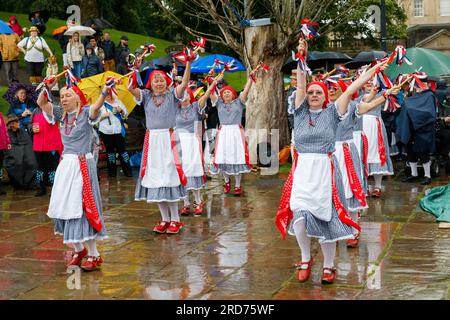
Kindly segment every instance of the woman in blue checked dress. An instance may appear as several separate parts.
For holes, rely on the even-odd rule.
[[[91,151],[91,143],[93,135],[92,126],[100,121],[100,110],[105,98],[105,89],[95,103],[90,106],[82,106],[81,91],[65,87],[60,90],[60,106],[50,103],[42,90],[37,101],[44,112],[44,116],[49,123],[59,122],[62,140],[64,148],[61,160],[56,171],[47,215],[55,221],[55,234],[62,235],[64,244],[72,244],[75,250],[72,260],[68,263],[68,267],[81,266],[84,271],[93,271],[99,269],[103,261],[96,247],[96,240],[103,240],[106,236],[106,230],[103,218],[101,197],[97,174],[97,166]],[[82,265],[82,261],[85,256],[87,260]],[[87,249],[83,246],[83,242],[87,244]]]
[[[293,214],[293,218],[288,222],[287,229],[288,233],[296,236],[301,252],[301,261],[297,266],[297,277],[300,282],[304,282],[309,279],[313,260],[310,253],[311,237],[318,238],[324,258],[322,280],[323,284],[333,283],[336,275],[334,264],[336,241],[354,237],[352,227],[360,228],[350,217],[347,213],[347,205],[342,180],[342,176],[337,159],[331,154],[335,151],[336,132],[338,124],[349,115],[348,108],[352,95],[381,67],[385,68],[386,63],[379,63],[358,79],[332,104],[327,106],[328,94],[326,86],[320,82],[313,82],[306,86],[306,77],[298,66],[298,87],[296,93],[294,106],[290,106],[290,112],[294,114],[294,141],[298,155],[293,168],[293,180],[290,194],[289,207]],[[364,113],[386,98],[381,97],[368,104],[360,104],[354,112],[360,114]],[[299,45],[299,51],[305,51],[307,45],[305,41],[301,39]]]

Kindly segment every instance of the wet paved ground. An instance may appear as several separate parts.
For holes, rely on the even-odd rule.
[[[67,274],[65,264],[71,253],[71,249],[63,245],[61,239],[53,235],[53,224],[46,215],[49,197],[33,198],[34,192],[10,192],[0,198],[0,299],[450,299],[450,230],[439,229],[432,216],[421,211],[416,204],[427,188],[449,182],[449,177],[442,176],[427,187],[401,183],[395,178],[383,183],[386,188],[383,199],[369,199],[370,209],[363,213],[361,243],[358,249],[347,249],[344,242],[338,245],[336,264],[338,271],[336,284],[324,287],[320,283],[322,258],[317,241],[313,240],[312,252],[316,259],[311,280],[303,284],[296,282],[294,265],[300,255],[294,236],[283,241],[274,223],[274,218],[279,202],[282,184],[287,175],[273,176],[247,175],[243,182],[245,193],[243,197],[223,196],[219,180],[209,181],[204,197],[207,204],[207,216],[183,218],[184,228],[180,235],[154,235],[151,230],[159,215],[156,205],[133,201],[134,179],[121,177],[110,180],[102,173],[101,185],[104,204],[104,214],[110,238],[100,244],[99,249],[105,261],[101,272]]]

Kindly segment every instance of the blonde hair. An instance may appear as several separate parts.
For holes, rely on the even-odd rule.
[[[73,37],[74,39],[74,35],[77,34],[78,36],[78,41],[76,42],[81,43],[81,41],[80,36],[78,32],[74,32],[70,39],[69,40],[69,41],[72,45],[74,42]]]
[[[63,86],[60,90],[60,97],[63,92],[64,91],[68,91],[75,95],[76,101],[77,102],[76,117],[75,119],[77,119],[79,114],[81,110],[81,99],[72,88],[64,87]],[[62,117],[63,120],[66,117],[67,113],[64,109],[64,111]],[[75,124],[76,126],[76,121]]]

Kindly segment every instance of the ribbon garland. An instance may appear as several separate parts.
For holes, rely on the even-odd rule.
[[[319,37],[320,35],[315,29],[314,27],[319,25],[317,24],[319,23],[313,22],[309,19],[304,19],[300,21],[301,27],[301,32],[304,38],[307,39],[313,39]]]
[[[385,75],[383,71],[382,71],[378,68],[376,71],[375,76],[373,82],[373,86],[382,89],[389,89],[393,86],[389,78]]]
[[[305,60],[305,58],[300,52],[296,53],[293,50],[292,52],[292,59],[297,62],[300,69],[303,73],[308,73],[308,75],[311,75],[312,73]]]
[[[396,64],[400,66],[405,62],[409,65],[412,65],[412,63],[406,56],[406,49],[402,46],[400,45],[399,44],[389,58],[388,62],[389,64],[393,62],[394,58],[396,60]]]
[[[398,101],[395,96],[389,95],[386,97],[386,101],[384,107],[384,111],[394,112],[400,108],[401,108],[401,106],[398,102]]]
[[[422,82],[420,78],[426,78],[427,76],[426,74],[422,72],[417,71],[414,73],[410,74],[410,75],[412,78],[410,85],[410,92],[412,92],[413,91],[415,87],[425,90],[427,89],[427,86]]]

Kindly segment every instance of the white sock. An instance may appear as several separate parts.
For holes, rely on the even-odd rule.
[[[358,211],[349,211],[349,214],[353,221],[358,222],[359,218],[358,220]],[[355,228],[351,228],[353,229],[353,233],[356,235],[358,232]]]
[[[88,254],[89,256],[93,256],[98,257],[100,255],[97,249],[96,244],[96,240],[92,239],[91,240],[87,240],[86,242],[88,249]]]
[[[235,187],[240,187],[241,179],[242,175],[241,177],[241,174],[239,174],[235,176]]]
[[[193,191],[194,195],[195,201],[198,205],[199,204],[201,203],[201,199],[200,190],[195,190]]]
[[[323,267],[326,268],[332,268],[334,265],[334,260],[336,252],[336,242],[328,242],[326,243],[320,243],[321,247],[324,258]]]
[[[161,202],[157,204],[159,205],[158,206],[161,214],[162,220],[162,221],[167,222],[171,221],[170,220],[169,212],[169,208],[167,202]]]
[[[184,204],[184,206],[190,206],[189,196],[188,193],[184,199],[183,198]]]
[[[178,209],[178,203],[176,202],[169,202],[168,205],[170,212],[170,221],[174,221],[179,222],[180,220]]]
[[[418,175],[418,166],[417,162],[409,162],[409,163],[411,170],[411,175],[415,177],[419,176]]]
[[[306,262],[310,261],[311,257],[310,252],[311,243],[311,239],[307,236],[305,220],[301,218],[294,226],[294,232],[296,236],[300,249],[301,253],[301,260],[302,262]],[[307,267],[306,265],[305,268]]]
[[[230,182],[230,178],[229,175],[223,172],[222,172],[225,182],[228,183]]]
[[[430,178],[431,178],[431,161],[427,161],[429,162],[423,163],[424,172],[424,176]]]
[[[374,174],[375,186],[375,188],[381,189],[381,186],[383,175],[379,174]]]
[[[83,250],[84,248],[83,244],[80,242],[76,242],[78,243],[74,243],[72,244],[75,251],[75,252],[79,252]]]

